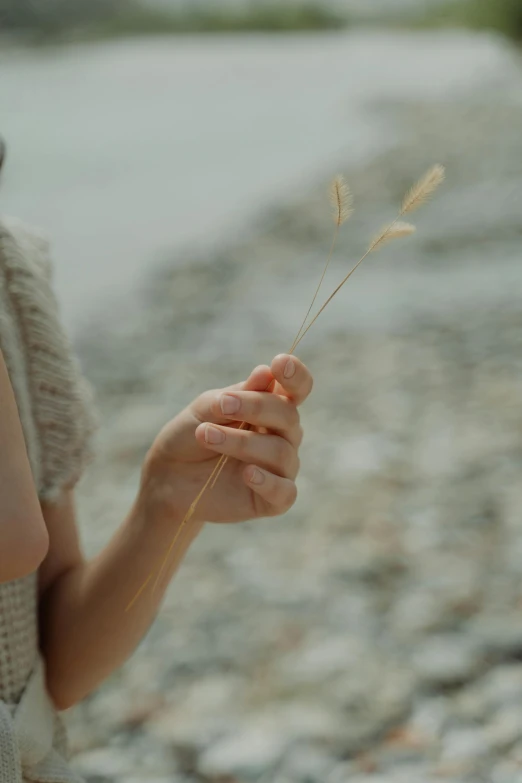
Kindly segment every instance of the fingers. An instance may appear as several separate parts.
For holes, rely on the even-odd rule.
[[[242,385],[243,390],[256,391],[266,391],[270,390],[271,385],[274,381],[274,377],[270,368],[265,365],[260,365],[254,369],[246,381]]]
[[[267,507],[263,509],[265,516],[274,516],[282,514],[289,510],[295,502],[297,495],[297,489],[294,481],[274,474],[266,471],[254,465],[248,465],[243,472],[243,477],[245,484],[263,500]]]
[[[263,365],[256,367],[246,381],[220,390],[208,391],[198,397],[192,404],[191,409],[197,419],[201,422],[212,421],[221,423],[227,421],[244,421],[255,426],[263,427],[283,433],[296,426],[295,415],[290,408],[286,409],[288,416],[287,420],[283,422],[284,415],[282,407],[276,414],[279,420],[272,424],[270,419],[263,423],[264,410],[260,408],[260,399],[248,401],[246,396],[238,393],[249,391],[263,393],[271,394],[274,390],[274,382],[277,381],[275,398],[287,398],[297,406],[307,398],[312,388],[313,380],[309,371],[300,360],[292,356],[282,354],[274,358],[271,368]],[[241,411],[226,414],[221,407],[221,395],[231,391],[231,396],[240,400]],[[272,409],[265,411],[270,418],[274,413]],[[298,433],[294,432],[291,439],[295,443]]]
[[[191,405],[191,409],[196,419],[202,422],[210,421],[221,422],[230,421],[230,417],[223,414],[218,401],[221,394],[227,392],[236,392],[242,390],[255,390],[261,392],[265,392],[270,387],[274,380],[270,368],[265,365],[262,365],[255,368],[247,380],[227,387],[223,389],[206,391],[194,400]]]
[[[302,404],[310,394],[313,384],[313,379],[309,370],[297,357],[286,354],[280,354],[274,358],[270,369],[274,377],[287,395],[296,405]]]
[[[253,463],[283,477],[293,479],[297,474],[299,467],[299,462],[296,449],[285,439],[273,434],[261,434],[253,431],[236,429],[216,424],[204,423],[197,427],[195,434],[197,441],[212,451],[232,457],[242,462]]]
[[[257,427],[272,431],[285,438],[297,448],[301,443],[302,435],[299,413],[296,406],[288,398],[278,395],[262,392],[235,392],[231,393],[227,392],[217,395],[212,405],[212,417],[216,422],[233,421],[241,421]]]
[[[256,369],[247,382],[216,391],[209,391],[200,396],[193,404],[197,419],[202,423],[209,422],[221,424],[227,423],[231,426],[238,422],[244,422],[250,425],[277,433],[297,448],[302,442],[302,429],[300,425],[299,413],[294,402],[285,396],[264,391],[273,378],[269,368],[261,367]],[[243,391],[244,386],[247,385],[261,387],[262,391]]]

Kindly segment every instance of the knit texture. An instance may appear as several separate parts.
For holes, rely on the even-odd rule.
[[[35,485],[40,500],[56,501],[64,489],[72,487],[79,478],[90,455],[90,438],[95,428],[91,391],[82,376],[68,339],[60,323],[57,303],[51,285],[52,273],[47,241],[37,233],[29,230],[17,221],[0,218],[0,345],[15,396]],[[18,783],[23,779],[52,783],[71,783],[79,780],[63,760],[62,732],[59,719],[54,712],[46,695],[38,647],[37,594],[37,576],[33,574],[23,579],[0,585],[0,783]]]
[[[44,664],[38,659],[18,705],[11,706],[0,700],[0,783],[24,783],[29,780],[38,783],[83,783],[82,779],[70,768],[59,742],[60,734],[58,726],[59,721],[45,688]]]

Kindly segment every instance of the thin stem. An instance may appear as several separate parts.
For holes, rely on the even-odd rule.
[[[339,218],[336,223],[336,227],[326,264],[311,303],[298,331],[291,348],[290,353],[292,353],[296,346],[300,335],[304,327],[317,298],[331,261],[337,240],[341,223]]]
[[[211,482],[216,468],[215,468],[190,506],[169,546],[166,554],[161,564],[160,568],[153,586],[153,592],[156,590],[162,574],[168,562],[171,553],[183,530],[192,517],[198,503]]]
[[[211,484],[210,488],[213,489],[218,481],[219,477],[227,462],[229,458],[228,456],[222,455],[215,468],[213,472],[214,477]],[[240,426],[236,429],[241,430],[247,429],[248,424],[247,426],[246,422],[242,422]]]
[[[384,237],[398,221],[402,215],[402,211],[382,232],[371,244],[369,248],[336,288],[321,307],[307,327],[298,338],[293,347],[294,350],[327,306],[351,276]]]
[[[144,591],[148,585],[152,578],[154,572],[151,572],[136,593],[129,603],[126,608],[126,613],[132,608]]]

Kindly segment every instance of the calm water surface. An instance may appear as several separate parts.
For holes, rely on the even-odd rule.
[[[386,34],[359,32],[304,36],[145,39],[35,51],[11,50],[0,55],[1,132],[9,143],[9,159],[2,187],[0,209],[42,226],[52,237],[55,255],[56,283],[67,323],[74,327],[113,297],[127,295],[148,267],[177,247],[206,246],[245,228],[263,207],[292,193],[345,162],[365,160],[395,141],[401,130],[379,121],[378,105],[384,101],[464,96],[477,87],[494,90],[510,76],[512,53],[497,40],[464,34]]]

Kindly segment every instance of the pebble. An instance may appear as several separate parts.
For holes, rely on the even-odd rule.
[[[504,760],[496,764],[491,771],[491,783],[522,783],[522,769],[520,764],[508,760]]]
[[[442,737],[443,733],[451,719],[451,707],[449,701],[446,697],[434,697],[420,701],[415,707],[408,724],[415,734],[417,732],[421,735],[432,741],[438,741]]]
[[[347,635],[340,637],[333,636],[319,640],[313,640],[296,651],[292,651],[288,656],[280,661],[279,668],[286,680],[305,683],[323,682],[329,677],[341,674],[356,664],[368,652],[360,640]]]
[[[479,690],[483,695],[484,700],[490,709],[496,709],[509,704],[517,705],[522,703],[522,664],[518,663],[513,663],[497,666],[490,670],[477,685]]]
[[[287,774],[289,779],[295,783],[326,783],[336,764],[335,759],[329,754],[318,747],[314,747],[309,743],[299,743],[296,747],[290,750],[287,755],[284,762],[284,773]]]
[[[426,685],[433,687],[451,687],[461,685],[474,677],[480,669],[482,661],[478,650],[464,635],[458,634],[432,636],[428,638],[418,647],[414,656],[414,664],[417,672]]]
[[[399,598],[392,611],[392,620],[398,633],[416,635],[445,629],[445,625],[452,622],[452,614],[446,602],[438,595],[425,590],[405,595]]]
[[[472,621],[468,627],[470,634],[474,636],[482,647],[485,653],[490,655],[511,656],[515,658],[522,654],[522,612],[508,615],[480,616]]]
[[[487,727],[487,736],[490,743],[501,752],[505,751],[509,747],[522,740],[522,706],[508,705],[497,712],[491,722]]]
[[[326,783],[346,783],[351,780],[361,771],[357,764],[350,762],[336,763],[325,782]]]
[[[456,762],[474,761],[487,756],[490,750],[490,746],[486,732],[480,728],[465,728],[455,729],[449,732],[444,736],[442,756],[443,761]]]
[[[78,755],[75,758],[75,765],[84,776],[93,777],[112,779],[125,774],[129,769],[129,760],[120,748],[105,747],[88,751]]]
[[[208,776],[232,775],[253,779],[274,768],[281,758],[286,748],[287,738],[278,731],[268,725],[247,727],[240,730],[233,736],[226,737],[210,745],[201,755],[198,761],[198,768],[201,773]]]

